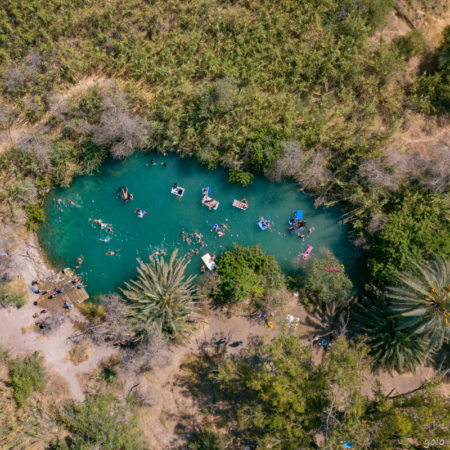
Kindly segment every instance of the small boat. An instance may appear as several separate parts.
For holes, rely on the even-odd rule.
[[[308,247],[304,253],[303,252],[302,259],[306,261],[307,259],[308,261],[309,256],[311,253],[313,249],[313,246],[308,246]]]
[[[270,221],[267,220],[263,217],[262,216],[258,222],[258,224],[259,228],[263,231],[270,229]]]
[[[246,210],[248,207],[248,203],[246,199],[238,200],[234,199],[236,200],[233,200],[232,206],[242,210]]]
[[[171,189],[171,194],[172,194],[178,197],[182,197],[184,195],[185,189],[181,187],[177,186],[173,186]]]
[[[207,253],[201,257],[202,260],[206,267],[211,271],[212,271],[215,269],[216,265],[215,261],[212,259],[210,254],[208,253]]]

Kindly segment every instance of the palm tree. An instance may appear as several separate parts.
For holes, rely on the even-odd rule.
[[[392,300],[391,307],[394,317],[399,319],[398,330],[403,330],[413,337],[429,339],[429,350],[438,350],[444,342],[448,341],[450,336],[449,320],[450,316],[450,294],[449,263],[441,256],[434,255],[434,259],[431,264],[411,262],[416,269],[417,273],[413,274],[402,272],[398,274],[399,287],[390,287],[388,295]]]
[[[180,341],[186,339],[192,326],[189,316],[196,308],[192,302],[194,291],[192,283],[194,276],[185,277],[184,275],[187,264],[185,257],[177,259],[177,250],[174,250],[167,264],[162,256],[159,261],[152,260],[148,265],[139,260],[140,265],[137,269],[138,273],[137,279],[125,284],[126,288],[120,289],[129,301],[129,318],[136,328],[137,333],[145,340],[148,336],[149,331],[157,327],[162,334],[173,340]]]
[[[388,300],[383,296],[372,296],[355,305],[352,315],[352,321],[358,332],[365,335],[365,342],[369,348],[369,352],[379,365],[389,370],[394,370],[401,372],[408,370],[414,370],[416,366],[425,362],[427,358],[427,342],[412,335],[403,330],[398,329],[398,319],[390,314],[390,305]]]

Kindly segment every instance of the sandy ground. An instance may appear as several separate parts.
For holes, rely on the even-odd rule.
[[[78,380],[78,374],[89,372],[103,360],[110,357],[115,351],[113,348],[105,346],[96,346],[88,360],[77,366],[67,360],[68,351],[73,345],[68,339],[75,331],[73,324],[73,320],[84,321],[83,316],[76,310],[64,315],[65,319],[61,326],[50,335],[44,336],[35,332],[35,320],[32,315],[42,309],[38,306],[34,306],[32,302],[39,297],[31,292],[28,287],[32,280],[44,278],[52,274],[52,270],[46,265],[35,237],[31,235],[16,247],[12,246],[8,249],[9,267],[10,272],[19,274],[14,276],[12,282],[16,285],[23,284],[22,288],[28,297],[28,302],[23,308],[0,308],[0,345],[5,349],[15,354],[26,355],[39,350],[45,359],[48,370],[65,381],[69,388],[68,395],[77,400],[83,400],[84,396]]]

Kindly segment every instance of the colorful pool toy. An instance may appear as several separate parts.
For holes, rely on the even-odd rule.
[[[262,216],[258,222],[258,224],[259,228],[263,231],[270,229],[270,221],[266,219],[263,217]]]
[[[304,252],[302,256],[303,260],[307,260],[313,249],[313,246],[308,246],[308,247],[305,252]]]
[[[242,210],[246,210],[248,207],[248,203],[246,199],[245,198],[241,200],[240,201],[235,199],[236,200],[233,200],[232,206]]]

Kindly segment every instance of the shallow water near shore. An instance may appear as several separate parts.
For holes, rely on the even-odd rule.
[[[311,198],[298,191],[294,182],[272,183],[259,176],[248,188],[228,183],[228,173],[222,169],[211,171],[190,159],[183,159],[173,155],[163,156],[159,154],[137,154],[124,161],[109,161],[97,174],[77,178],[68,189],[58,188],[49,194],[44,204],[46,221],[39,230],[40,241],[50,261],[59,268],[74,267],[78,257],[82,256],[84,260],[78,271],[82,275],[90,295],[111,292],[136,275],[137,257],[146,262],[155,251],[166,251],[168,256],[177,247],[180,255],[192,253],[188,273],[198,274],[202,255],[208,252],[218,254],[231,248],[233,242],[243,245],[261,244],[262,248],[276,258],[286,273],[293,272],[307,247],[313,245],[312,258],[325,249],[330,249],[345,266],[353,279],[358,278],[358,252],[348,239],[348,228],[340,223],[341,211],[337,208],[315,209]],[[314,227],[312,234],[304,233],[305,241],[288,232],[288,222],[296,209],[303,209],[307,227]],[[217,211],[201,206],[202,189],[210,185],[212,197],[220,202]],[[118,188],[125,185],[134,196],[134,201],[123,203],[117,195]],[[195,232],[203,234],[203,248],[193,236],[190,244],[181,239],[182,230],[189,234]],[[272,231],[261,231],[256,223],[262,215],[272,222]],[[173,182],[186,189],[180,201],[170,193]],[[233,199],[248,199],[248,209],[244,212],[232,206]],[[214,224],[225,225],[229,230],[221,238],[211,229]],[[113,233],[107,231],[89,219],[100,219],[113,228]],[[148,215],[141,219],[136,217],[135,208],[145,209]],[[105,252],[117,250],[119,255],[107,256]],[[157,165],[150,164],[153,158]],[[71,206],[69,200],[77,204]],[[164,161],[168,167],[161,166]]]

